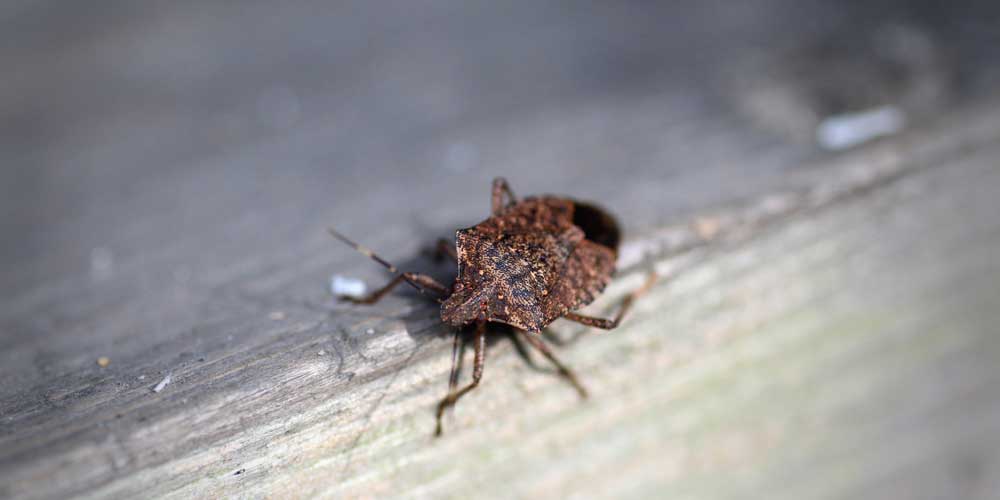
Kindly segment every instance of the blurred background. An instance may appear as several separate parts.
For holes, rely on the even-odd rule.
[[[321,303],[330,269],[353,267],[368,281],[383,279],[380,270],[332,244],[323,229],[331,224],[393,258],[404,258],[454,229],[475,223],[487,214],[489,181],[502,174],[519,194],[566,192],[613,207],[633,238],[718,207],[809,184],[817,173],[803,167],[900,133],[933,125],[940,116],[994,102],[1000,80],[1000,2],[778,0],[630,2],[552,1],[285,1],[64,2],[7,0],[0,8],[0,226],[0,347],[0,401],[21,404],[32,389],[65,382],[102,352],[116,352],[119,360],[184,351],[170,340],[193,330],[247,297]],[[230,333],[203,328],[207,338]]]
[[[437,220],[433,211],[483,198],[491,177],[504,174],[529,191],[581,192],[595,199],[637,198],[621,216],[640,227],[656,224],[680,210],[770,189],[775,177],[822,149],[814,139],[818,122],[831,115],[897,105],[911,124],[930,119],[949,107],[996,90],[998,79],[998,9],[993,2],[753,0],[746,2],[391,2],[195,2],[143,3],[110,1],[88,6],[36,1],[13,1],[1,6],[4,72],[0,85],[2,160],[2,283],[7,291],[22,289],[42,277],[80,270],[95,248],[107,248],[123,259],[180,245],[212,267],[240,253],[270,251],[324,218],[356,233],[375,220],[400,220],[400,197],[423,199],[421,218],[448,227],[457,220]],[[381,216],[358,216],[375,209]]]

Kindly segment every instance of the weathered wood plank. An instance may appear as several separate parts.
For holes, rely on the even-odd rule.
[[[168,368],[175,381],[158,395],[149,391],[159,373],[139,381],[120,372],[97,372],[39,400],[8,399],[5,415],[21,423],[2,437],[7,494],[34,498],[73,493],[103,496],[164,495],[355,495],[415,493],[461,497],[485,491],[500,496],[590,494],[730,497],[763,491],[776,498],[815,498],[882,495],[929,498],[960,491],[986,499],[996,473],[1000,338],[996,336],[1000,266],[995,251],[1000,221],[995,216],[1000,187],[994,117],[988,114],[957,132],[950,125],[869,149],[825,167],[828,181],[798,195],[797,200],[815,199],[836,185],[865,180],[814,207],[804,203],[783,212],[774,200],[731,209],[719,220],[737,220],[706,244],[677,248],[657,264],[668,275],[619,332],[590,334],[560,351],[582,375],[595,397],[583,403],[557,378],[530,368],[502,340],[491,348],[485,385],[457,407],[444,439],[433,440],[431,408],[445,388],[449,348],[433,308],[406,294],[394,297],[376,312],[348,307],[282,307],[289,319],[277,323],[264,316],[229,320],[213,327],[234,332],[273,325],[282,335],[224,350],[210,345]],[[594,309],[600,310],[641,280],[641,273],[626,273]],[[669,230],[649,236],[633,236],[628,245],[649,248]],[[934,135],[949,130],[956,134],[930,148]],[[559,324],[557,334],[570,337],[579,328]],[[883,173],[859,177],[859,172],[879,167]],[[754,219],[764,205],[772,214]],[[882,168],[889,152],[894,168]]]

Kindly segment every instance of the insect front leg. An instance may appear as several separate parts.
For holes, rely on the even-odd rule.
[[[474,356],[473,379],[471,383],[456,392],[451,384],[451,380],[456,380],[459,361],[458,355],[453,353],[453,367],[452,369],[453,377],[450,381],[450,388],[449,393],[438,405],[436,416],[436,425],[435,436],[441,436],[443,431],[442,424],[443,414],[447,408],[455,405],[459,398],[478,386],[483,374],[485,363],[485,322],[481,321],[477,323],[474,342]],[[457,353],[457,348],[452,351]]]
[[[517,199],[508,184],[505,178],[498,177],[493,180],[492,188],[491,211],[491,215],[497,215],[501,210],[507,206],[517,203]],[[508,203],[504,204],[503,197],[505,192],[508,198],[509,198]]]
[[[587,391],[579,381],[573,372],[559,361],[549,347],[540,337],[530,332],[520,330],[519,332],[533,347],[539,351],[556,367],[560,374],[570,382],[578,392],[583,399],[588,397]]]
[[[449,378],[448,394],[455,394],[462,365],[464,348],[464,344],[462,341],[462,335],[460,330],[456,329],[453,338],[452,366]]]
[[[625,297],[616,316],[612,319],[598,318],[579,314],[572,312],[567,313],[564,318],[584,325],[609,330],[616,328],[630,309],[636,299],[647,292],[658,279],[657,275],[653,272],[642,286]]]
[[[351,297],[340,297],[353,303],[370,304],[375,302],[401,282],[406,282],[422,293],[429,289],[446,296],[450,295],[449,288],[439,283],[429,276],[407,272],[401,273],[398,268],[376,254],[372,250],[353,241],[332,228],[328,228],[330,234],[356,250],[384,267],[397,276],[384,287],[366,298],[358,299]]]
[[[446,297],[450,292],[448,288],[427,275],[406,272],[396,276],[388,284],[365,297],[358,298],[347,296],[340,296],[341,299],[357,304],[372,304],[376,302],[398,285],[408,280],[425,288],[439,293]]]
[[[458,261],[457,253],[454,244],[447,239],[443,238],[439,238],[436,244],[434,254],[435,260],[441,260],[447,256],[454,262]]]

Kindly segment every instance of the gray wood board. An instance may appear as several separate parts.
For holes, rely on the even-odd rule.
[[[587,494],[727,497],[762,492],[777,498],[989,496],[996,489],[998,430],[998,279],[996,199],[1000,192],[997,115],[964,113],[962,124],[952,122],[829,162],[824,183],[702,215],[718,230],[706,232],[702,223],[666,227],[646,237],[634,234],[625,249],[636,256],[658,246],[657,268],[668,276],[618,332],[589,335],[559,351],[580,372],[594,396],[584,403],[555,376],[529,367],[502,341],[491,347],[485,385],[457,407],[444,439],[432,440],[432,406],[445,390],[450,348],[433,306],[401,293],[372,310],[336,305],[315,291],[316,304],[260,299],[267,291],[226,298],[232,301],[159,349],[188,349],[165,359],[153,352],[130,358],[110,352],[113,364],[102,371],[85,352],[79,369],[4,400],[3,468],[6,492],[15,496],[108,495],[345,495],[417,493],[460,497],[485,491],[498,496]],[[601,312],[642,279],[642,261],[636,260],[593,309]],[[174,381],[158,394],[149,390],[168,372]],[[560,323],[554,333],[568,339],[580,329]],[[686,235],[712,238],[670,249]],[[267,315],[277,309],[288,316],[276,322]]]

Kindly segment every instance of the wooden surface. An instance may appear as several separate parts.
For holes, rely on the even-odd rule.
[[[101,16],[22,2],[3,7],[6,66],[18,69],[0,83],[4,129],[0,273],[0,498],[129,497],[381,497],[956,498],[997,498],[1000,490],[1000,284],[1000,109],[993,91],[998,73],[982,7],[900,11],[895,1],[845,8],[821,2],[756,1],[739,8],[711,2],[601,7],[534,6],[369,4],[328,8],[293,2],[278,12],[269,5],[177,4],[147,10],[109,2]],[[420,256],[421,249],[486,215],[490,177],[505,175],[519,194],[556,192],[599,201],[621,217],[626,231],[618,278],[590,312],[604,313],[654,266],[666,277],[619,330],[602,334],[558,321],[552,328],[562,359],[576,369],[594,397],[584,402],[536,356],[529,364],[502,335],[489,348],[484,385],[460,403],[440,440],[432,439],[434,403],[446,392],[451,342],[434,306],[403,290],[372,309],[337,304],[326,289],[331,273],[359,277],[374,287],[387,278],[379,268],[324,234],[331,223],[405,268],[447,277],[448,269]],[[818,153],[808,134],[820,114],[871,104],[873,94],[908,112],[907,132],[853,151]],[[898,57],[905,77],[877,80],[886,59],[852,59],[855,47],[888,32],[924,48]],[[852,73],[877,76],[853,93],[818,85]]]

